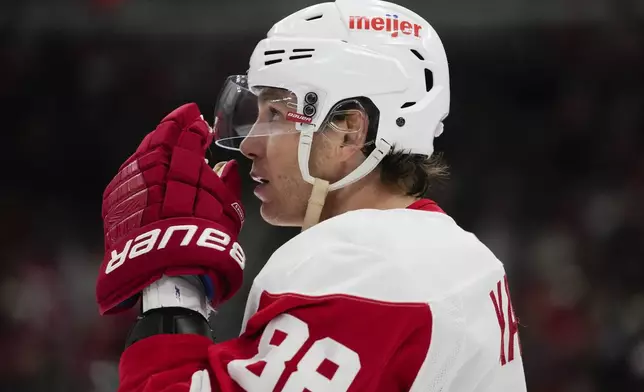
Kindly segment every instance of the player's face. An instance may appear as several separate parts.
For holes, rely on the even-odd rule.
[[[289,110],[289,105],[260,95],[258,123],[271,122],[271,132],[260,132],[261,136],[250,136],[243,141],[240,148],[242,153],[253,161],[251,175],[259,184],[255,189],[255,194],[262,202],[260,212],[264,220],[273,225],[284,226],[300,226],[303,220],[312,188],[310,184],[303,180],[298,163],[298,154],[299,134],[295,128],[295,123],[286,120],[286,114]],[[333,158],[333,144],[331,139],[317,133],[314,137],[309,168],[312,175],[316,177],[331,179],[337,168]]]
[[[251,176],[259,183],[256,187],[254,193],[262,203],[260,212],[264,220],[273,225],[286,226],[297,226],[303,218],[306,209],[307,194],[312,187],[301,178],[297,157],[297,148],[299,140],[299,134],[295,128],[295,123],[286,120],[286,115],[289,110],[287,101],[281,101],[280,96],[285,93],[269,89],[266,93],[261,94],[258,103],[258,118],[255,127],[271,127],[271,132],[255,132],[258,136],[253,133],[243,141],[240,147],[242,153],[253,161]]]

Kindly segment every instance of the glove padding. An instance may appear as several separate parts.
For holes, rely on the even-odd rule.
[[[235,161],[228,162],[215,173],[205,159],[205,153],[213,137],[196,104],[192,103],[180,107],[164,118],[154,131],[146,136],[136,151],[120,168],[118,173],[106,188],[103,196],[102,215],[104,226],[105,255],[98,277],[96,293],[100,314],[115,313],[133,306],[144,288],[163,276],[198,275],[209,283],[206,290],[213,307],[231,297],[241,286],[245,259],[243,251],[236,241],[244,219],[244,212],[240,202],[241,182]]]

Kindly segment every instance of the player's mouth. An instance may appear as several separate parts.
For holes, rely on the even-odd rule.
[[[259,184],[255,187],[254,192],[255,196],[259,198],[262,202],[266,200],[267,189],[269,182],[270,181],[265,178],[257,175],[253,173],[251,173],[251,177],[254,181],[258,183]]]

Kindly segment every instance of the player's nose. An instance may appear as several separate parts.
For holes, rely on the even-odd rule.
[[[251,131],[251,135],[247,136],[242,142],[240,146],[240,150],[244,156],[252,160],[253,160],[264,155],[264,153],[266,146],[266,136],[253,136]]]

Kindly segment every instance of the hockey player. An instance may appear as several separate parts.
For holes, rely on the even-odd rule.
[[[254,50],[247,75],[229,77],[221,92],[212,129],[194,104],[184,105],[169,115],[147,136],[105,190],[103,204],[106,255],[97,282],[97,298],[101,314],[111,314],[132,306],[142,297],[142,313],[128,337],[120,365],[120,392],[192,391],[452,391],[526,391],[517,325],[503,264],[473,235],[463,230],[431,200],[421,198],[439,165],[433,157],[433,139],[441,134],[449,108],[449,76],[445,52],[437,34],[423,18],[403,7],[376,0],[339,0],[302,9],[276,24]],[[222,147],[240,150],[252,162],[263,219],[274,225],[302,226],[303,232],[276,251],[253,282],[239,338],[215,344],[206,319],[211,309],[230,298],[239,289],[246,259],[237,238],[245,217],[240,200],[240,180],[234,160],[209,167],[204,153],[213,140]]]

